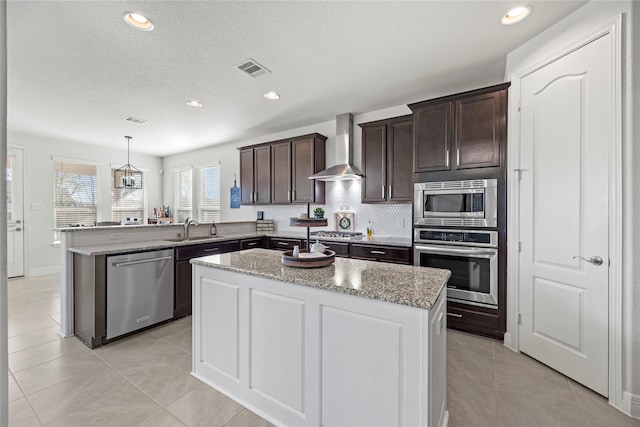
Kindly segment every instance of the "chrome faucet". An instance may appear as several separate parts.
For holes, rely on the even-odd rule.
[[[200,224],[196,221],[189,218],[191,217],[187,217],[185,220],[184,227],[184,238],[187,239],[189,238],[189,226],[192,225],[198,225]]]

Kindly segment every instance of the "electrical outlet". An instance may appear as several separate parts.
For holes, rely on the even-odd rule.
[[[120,232],[118,233],[111,233],[110,238],[113,240],[119,239],[123,239],[124,237],[124,233]]]
[[[42,211],[46,208],[45,207],[44,203],[39,203],[33,202],[31,205],[31,209],[35,211]]]
[[[399,218],[397,221],[397,227],[399,228],[403,228],[405,227],[405,223],[404,218]]]

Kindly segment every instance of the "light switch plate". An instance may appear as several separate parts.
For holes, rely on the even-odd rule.
[[[42,211],[46,208],[45,207],[44,203],[37,203],[35,202],[31,204],[31,210],[36,211]]]

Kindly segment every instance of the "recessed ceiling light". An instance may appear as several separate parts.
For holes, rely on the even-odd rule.
[[[532,11],[532,7],[528,5],[519,6],[512,9],[503,16],[501,20],[502,24],[507,25],[511,25],[521,21],[525,19]]]
[[[269,100],[278,100],[280,97],[281,96],[277,93],[273,91],[271,91],[264,94],[264,97]]]
[[[190,100],[185,103],[189,106],[199,108],[203,107],[203,104],[196,100]]]
[[[123,17],[124,21],[131,26],[139,30],[146,31],[150,31],[154,29],[154,25],[148,18],[143,15],[139,13],[133,12],[124,12]]]

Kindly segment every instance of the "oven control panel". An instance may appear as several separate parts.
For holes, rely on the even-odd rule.
[[[452,230],[436,229],[414,228],[414,242],[419,243],[437,243],[474,246],[497,247],[497,241],[498,233],[494,231],[466,230]]]

